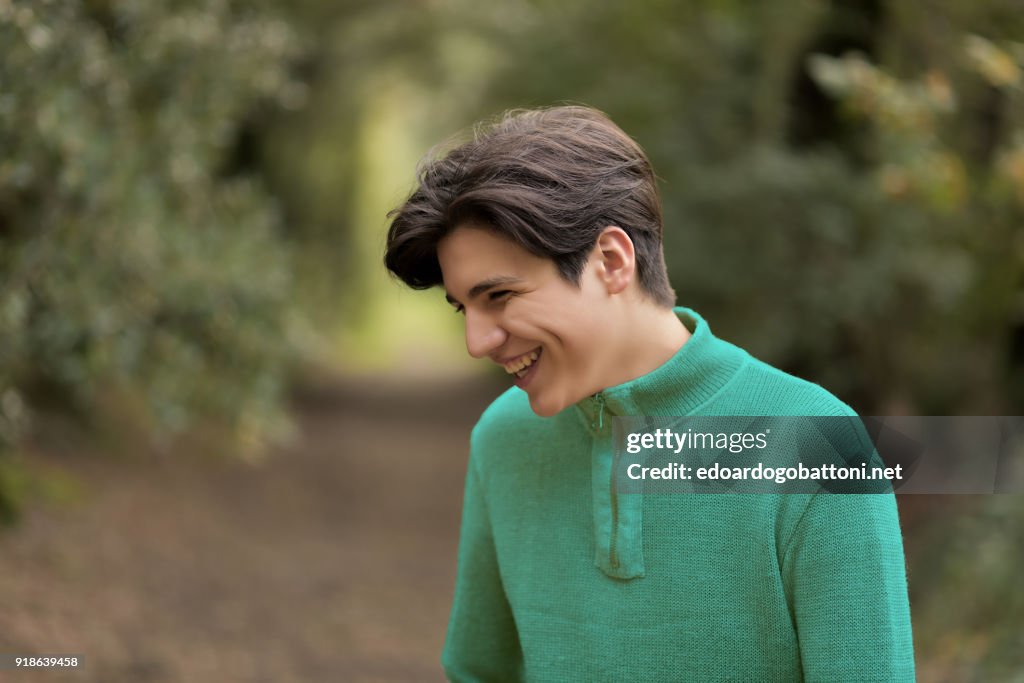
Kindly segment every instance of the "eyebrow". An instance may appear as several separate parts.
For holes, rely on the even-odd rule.
[[[488,290],[498,286],[504,285],[521,283],[522,279],[514,276],[499,276],[486,279],[478,283],[471,288],[468,293],[468,297],[471,301]],[[459,302],[446,291],[445,298],[450,304],[458,304]]]

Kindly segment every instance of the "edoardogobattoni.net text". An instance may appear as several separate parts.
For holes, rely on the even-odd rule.
[[[678,463],[673,463],[660,467],[647,467],[634,463],[627,468],[627,475],[630,479],[683,480],[711,481],[722,480],[750,480],[773,481],[779,484],[794,480],[826,481],[831,480],[883,480],[897,481],[902,479],[902,464],[891,467],[868,467],[863,462],[858,466],[841,466],[833,464],[825,464],[808,467],[802,463],[786,467],[765,467],[762,462],[752,467],[728,467],[716,463],[708,467],[693,467]]]

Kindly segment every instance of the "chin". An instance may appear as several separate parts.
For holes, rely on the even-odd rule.
[[[542,397],[537,397],[529,396],[529,400],[530,406],[534,413],[540,417],[552,417],[562,411],[567,406],[557,401],[546,400]]]

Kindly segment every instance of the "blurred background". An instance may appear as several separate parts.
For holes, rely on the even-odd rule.
[[[574,102],[600,107],[645,147],[663,183],[667,260],[680,303],[698,309],[718,334],[791,373],[821,383],[863,414],[1020,415],[1024,409],[1024,5],[1018,0],[706,0],[609,3],[592,0],[289,0],[0,0],[0,518],[0,653],[83,653],[87,668],[73,672],[3,672],[3,681],[442,681],[438,660],[450,603],[469,427],[506,382],[466,359],[460,325],[438,292],[403,292],[381,266],[387,212],[412,190],[415,162],[436,143],[508,108]],[[918,672],[921,681],[1024,681],[1023,498],[994,496],[901,496]]]

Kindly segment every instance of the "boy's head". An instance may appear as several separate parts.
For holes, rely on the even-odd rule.
[[[511,372],[536,354],[538,362],[517,373],[516,384],[528,392],[534,411],[547,416],[603,387],[610,358],[602,349],[630,306],[670,308],[676,299],[667,277],[662,248],[661,206],[653,171],[642,149],[600,111],[585,107],[567,107],[511,112],[441,158],[429,158],[420,165],[418,187],[402,206],[392,211],[384,264],[410,287],[421,289],[443,284],[450,300],[466,317],[467,346],[472,356],[489,356]]]

